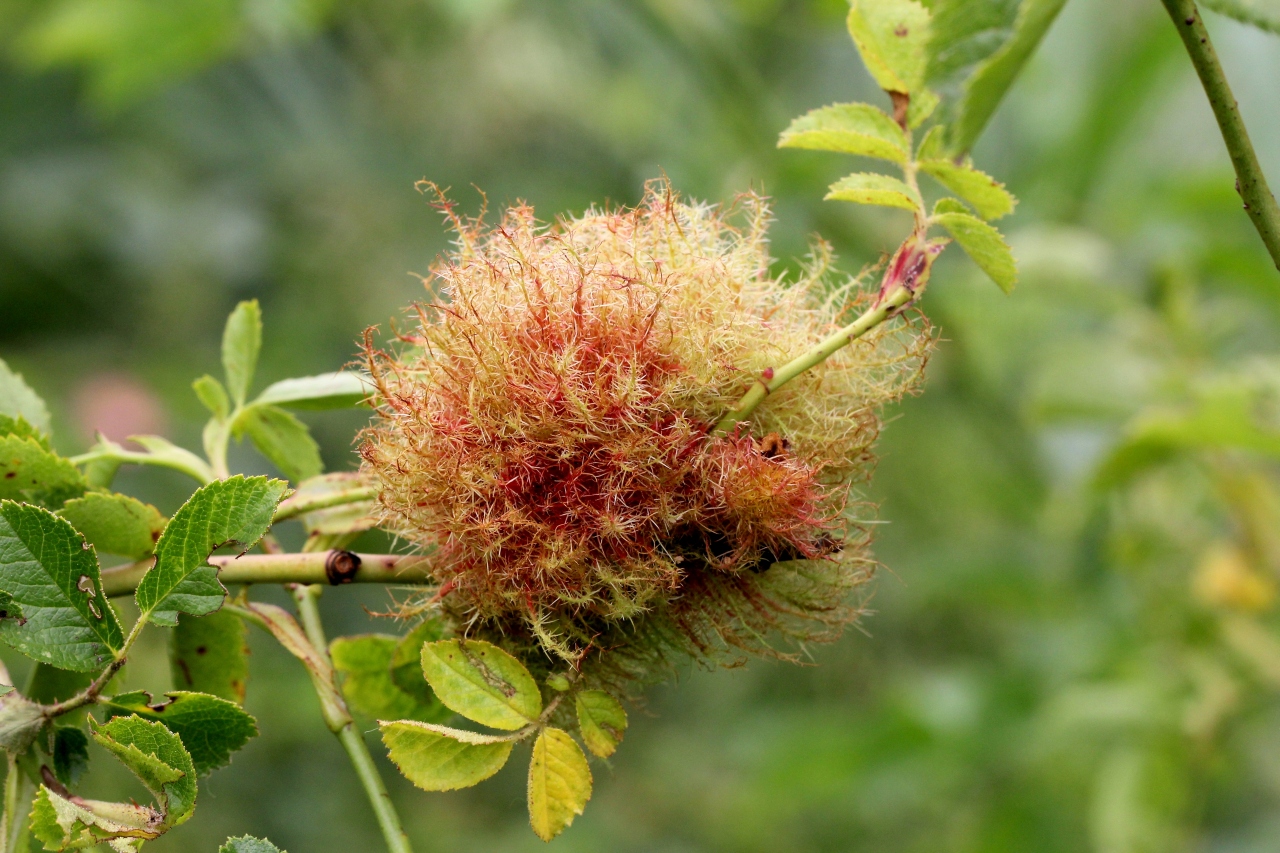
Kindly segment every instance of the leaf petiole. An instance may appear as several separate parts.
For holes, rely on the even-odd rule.
[[[390,853],[412,853],[410,843],[386,788],[361,733],[357,730],[335,683],[333,687],[346,720],[336,727],[337,720],[326,720],[344,748],[365,791],[377,819]],[[333,670],[316,600],[323,591],[322,587],[311,585],[295,585],[292,590],[307,638],[317,655],[328,664],[328,670],[332,678]]]
[[[359,487],[344,490],[312,495],[297,495],[281,502],[273,519],[273,524],[315,511],[349,504],[372,500],[378,496],[378,490],[374,487]]]

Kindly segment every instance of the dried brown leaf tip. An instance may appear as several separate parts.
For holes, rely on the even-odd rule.
[[[392,354],[368,347],[369,366],[379,391],[378,419],[361,446],[366,472],[380,484],[385,526],[434,554],[440,587],[433,603],[473,630],[579,661],[591,649],[666,659],[673,650],[709,656],[726,644],[764,650],[770,630],[804,639],[825,635],[854,614],[847,598],[869,573],[866,538],[852,518],[851,488],[867,475],[881,407],[913,387],[932,339],[922,320],[889,324],[783,388],[755,415],[753,430],[713,439],[708,431],[755,378],[837,328],[842,313],[867,299],[855,282],[830,283],[824,253],[795,281],[771,275],[766,236],[768,209],[761,197],[746,195],[729,209],[682,202],[665,183],[653,183],[635,209],[597,211],[545,226],[526,205],[510,208],[494,228],[448,214],[457,231],[456,249],[434,267],[427,286],[439,299],[419,310],[412,345]]]

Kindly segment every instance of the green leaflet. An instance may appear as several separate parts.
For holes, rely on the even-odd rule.
[[[940,125],[934,125],[924,134],[917,147],[916,154],[916,160],[940,159],[945,156],[945,128]]]
[[[975,143],[1025,64],[1037,48],[1067,0],[1022,0],[1013,34],[993,53],[977,66],[965,85],[957,107],[957,117],[953,125],[950,148],[953,153],[967,152]]]
[[[422,667],[427,680],[443,704],[455,712],[483,725],[505,730],[518,730],[536,721],[542,710],[541,695],[534,680],[522,663],[505,651],[487,642],[451,639],[427,643],[421,649]]]
[[[231,546],[247,549],[257,542],[270,527],[275,509],[287,490],[287,483],[262,477],[247,478],[238,475],[203,486],[176,512],[157,544],[155,564],[139,583],[135,597],[143,617],[163,626],[176,626],[179,612],[200,616],[212,612],[220,607],[226,592],[207,559],[217,548]]]
[[[977,65],[998,50],[1014,34],[1021,0],[934,0],[929,4],[932,17],[928,67],[926,78],[929,84],[948,92],[968,77]]]
[[[575,708],[582,740],[591,752],[600,757],[607,758],[614,753],[623,736],[628,724],[626,712],[618,701],[608,693],[598,690],[586,690],[575,696]]]
[[[251,837],[247,835],[235,838],[228,838],[227,842],[220,848],[219,853],[287,853],[268,841]]]
[[[992,226],[967,213],[947,212],[936,216],[939,223],[943,225],[976,264],[1007,294],[1012,290],[1017,281],[1017,267],[1011,251],[998,231]]]
[[[576,816],[582,814],[587,802],[591,798],[593,780],[587,760],[581,749],[568,733],[556,728],[546,728],[539,734],[533,748],[529,772],[527,793],[530,822],[535,833],[544,841],[549,841],[570,825]]]
[[[913,95],[909,103],[907,118],[908,126],[913,129],[917,128],[931,116],[941,102],[940,97],[930,89],[924,88]]]
[[[66,786],[75,785],[88,765],[89,759],[88,746],[89,738],[79,727],[65,726],[57,726],[54,731],[53,746],[51,755],[55,777]]]
[[[15,419],[20,417],[42,434],[47,435],[51,432],[49,412],[43,400],[26,383],[21,375],[11,370],[4,361],[0,358],[0,414]]]
[[[348,371],[343,371],[289,379],[270,384],[254,401],[254,405],[277,405],[298,409],[323,409],[344,408],[362,404],[374,391],[370,382],[360,374]]]
[[[239,406],[244,403],[255,372],[261,347],[262,331],[261,312],[257,300],[240,302],[229,316],[224,331],[222,343],[222,358],[227,389],[233,401]]]
[[[39,507],[0,500],[0,618],[0,639],[37,661],[65,669],[92,671],[104,668],[124,644],[119,623],[101,588],[99,565],[94,551],[68,522]]]
[[[411,631],[399,640],[391,660],[391,679],[402,691],[416,698],[421,705],[439,710],[439,717],[434,721],[441,721],[452,715],[441,703],[426,680],[421,662],[421,653],[423,644],[441,639],[442,629],[441,623],[433,618],[420,623]]]
[[[889,176],[872,173],[854,173],[831,185],[825,199],[831,199],[849,201],[861,204],[896,207],[914,211],[924,206],[918,194],[902,181]]]
[[[879,158],[902,164],[908,160],[907,142],[903,130],[884,112],[868,104],[839,104],[816,109],[794,120],[780,136],[778,146],[829,151]]]
[[[175,629],[171,632],[169,647],[171,675],[174,683],[179,689],[208,694],[241,704],[245,700],[248,672],[247,623],[236,614],[220,610],[202,617],[182,614]]]
[[[7,436],[16,436],[20,438],[32,438],[45,450],[52,451],[51,444],[47,435],[42,433],[32,425],[22,415],[12,416],[0,413],[0,437]]]
[[[342,686],[343,695],[351,709],[361,716],[374,720],[408,719],[438,723],[451,715],[437,700],[425,705],[416,697],[402,690],[393,679],[392,666],[400,638],[387,635],[372,634],[334,639],[329,648],[334,668],[345,676]],[[413,667],[422,678],[415,647]]]
[[[0,499],[20,500],[57,508],[66,501],[84,494],[87,484],[79,470],[68,460],[46,449],[47,443],[40,438],[22,436],[15,433],[0,437]]]
[[[947,197],[943,197],[936,202],[933,209],[933,217],[937,218],[940,214],[949,213],[954,213],[969,214],[970,210],[965,204],[955,198]]]
[[[68,501],[58,513],[65,518],[99,551],[139,560],[151,555],[167,521],[155,507],[123,494],[100,492],[90,492],[81,497]]]
[[[989,220],[998,219],[1012,212],[1017,200],[995,179],[966,163],[958,165],[950,160],[934,160],[922,160],[919,164],[920,169],[934,178],[946,188],[968,201],[982,218]]]
[[[1203,5],[1218,13],[1269,32],[1280,35],[1280,3],[1275,0],[1204,0]]]
[[[128,804],[79,799],[73,803],[42,785],[34,801],[30,817],[30,832],[49,852],[86,848],[103,842],[117,853],[131,853],[140,849],[143,842],[158,837],[167,829],[163,822],[163,816],[153,808]]]
[[[930,37],[930,13],[924,6],[912,0],[852,0],[847,22],[849,31],[868,70],[881,88],[887,91],[914,94],[923,88],[927,64],[926,48]]]
[[[160,723],[179,737],[189,754],[197,775],[202,776],[229,763],[232,755],[258,733],[255,719],[233,702],[207,694],[179,691],[164,694],[166,702],[153,703],[150,695],[143,690],[100,700],[112,717],[133,714],[143,719]]]
[[[248,435],[255,447],[292,481],[299,482],[319,475],[324,468],[318,445],[311,436],[307,426],[290,413],[279,407],[255,404],[245,409],[237,419],[234,428],[237,435],[244,433]]]
[[[442,791],[470,787],[492,776],[506,764],[513,746],[512,741],[432,724],[411,721],[380,722],[383,740],[391,759],[406,778],[420,788],[430,791]]]
[[[194,381],[192,387],[198,398],[210,413],[220,420],[225,420],[231,413],[231,403],[228,395],[223,385],[215,378],[206,374]]]
[[[189,818],[193,811],[197,792],[195,767],[179,736],[160,723],[147,721],[138,716],[115,718],[95,728],[92,734],[94,740],[113,754],[133,772],[157,800],[166,827],[177,826]]]

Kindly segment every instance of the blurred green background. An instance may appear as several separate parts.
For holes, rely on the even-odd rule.
[[[943,336],[923,394],[892,411],[871,496],[882,505],[874,614],[836,645],[812,650],[815,667],[756,662],[742,670],[691,673],[651,694],[611,766],[597,765],[594,800],[553,849],[590,851],[1280,851],[1280,626],[1274,607],[1280,559],[1280,280],[1242,212],[1221,140],[1170,23],[1155,0],[1071,0],[974,153],[1023,200],[1005,223],[1023,271],[1019,290],[1005,298],[956,250],[946,253],[924,305]],[[905,214],[820,201],[827,183],[854,168],[847,158],[773,147],[790,117],[835,100],[880,100],[844,32],[841,0],[3,0],[0,4],[0,354],[51,401],[60,450],[83,451],[96,427],[115,439],[150,430],[197,448],[203,413],[188,383],[217,367],[221,323],[237,299],[259,298],[268,328],[259,382],[337,369],[354,356],[356,336],[424,295],[416,277],[447,244],[439,218],[412,187],[422,177],[450,187],[466,209],[525,198],[546,218],[598,202],[636,202],[644,180],[666,173],[684,194],[719,201],[751,186],[775,198],[774,250],[782,269],[821,232],[851,271],[894,247],[909,225]],[[147,849],[212,852],[229,833],[266,836],[293,853],[380,850],[377,829],[339,746],[324,728],[301,666],[256,633],[248,705],[264,732],[203,785],[194,819]],[[418,851],[533,850],[518,759],[493,781],[463,793],[423,794],[386,768]],[[1212,15],[1209,22],[1267,171],[1280,181],[1280,40]],[[386,592],[338,588],[324,597],[331,634],[366,631]],[[309,417],[331,469],[352,468],[357,413]],[[174,510],[188,487],[176,474],[124,471],[116,486]],[[167,687],[162,631],[153,631],[126,675],[130,686]],[[88,791],[142,796],[108,761],[95,762]],[[243,447],[232,468],[270,470]]]

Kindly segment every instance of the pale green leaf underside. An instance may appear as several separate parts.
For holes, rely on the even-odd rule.
[[[581,737],[590,751],[600,757],[608,757],[614,753],[624,734],[628,723],[626,712],[618,701],[607,692],[596,690],[586,690],[575,696],[575,706]]]
[[[528,807],[531,825],[535,833],[544,841],[549,841],[570,825],[576,816],[581,814],[592,793],[593,780],[587,760],[581,749],[568,733],[556,728],[547,728],[540,733],[533,748],[528,781]]]
[[[155,507],[123,494],[102,492],[90,492],[81,497],[67,502],[59,512],[99,551],[128,557],[137,561],[151,555],[167,521]]]
[[[454,639],[427,643],[422,648],[421,657],[422,667],[427,681],[445,706],[479,724],[503,730],[517,730],[537,720],[542,709],[541,696],[536,683],[522,663],[498,647],[483,641],[462,641]]]
[[[179,612],[200,616],[220,608],[225,592],[214,569],[206,560],[216,548],[227,546],[247,549],[259,540],[270,526],[277,505],[287,490],[287,483],[262,477],[245,478],[238,475],[226,480],[213,482],[201,488],[177,511],[157,544],[155,564],[139,583],[135,597],[143,616],[160,625],[174,626]]]
[[[967,164],[959,165],[947,160],[929,160],[920,162],[919,167],[952,192],[969,202],[981,217],[988,220],[998,219],[1012,212],[1016,203],[1015,198],[995,179]]]
[[[380,722],[383,740],[391,759],[406,778],[421,789],[432,791],[452,790],[472,786],[494,775],[508,760],[513,745],[511,741],[417,721]]]
[[[837,104],[816,109],[794,120],[780,136],[779,147],[786,147],[829,151],[883,159],[901,164],[906,162],[908,155],[905,134],[893,119],[877,108],[867,104]]]
[[[1017,279],[1017,267],[1011,251],[1001,235],[994,227],[969,214],[952,212],[940,214],[937,219],[978,266],[1007,293],[1013,289]]]
[[[269,386],[254,400],[254,404],[268,404],[300,409],[326,409],[352,407],[362,403],[374,392],[371,383],[360,374],[348,371],[341,371],[313,376],[293,378],[279,381]]]
[[[855,173],[844,178],[831,185],[825,199],[848,201],[861,204],[894,207],[915,211],[922,207],[923,203],[918,194],[904,182],[889,176],[872,173]]]
[[[869,72],[883,90],[913,94],[923,87],[927,63],[926,47],[929,40],[930,15],[926,8],[913,0],[853,0],[847,20],[848,29]]]
[[[14,371],[0,358],[0,414],[15,418],[21,417],[43,434],[50,433],[50,415],[44,402],[36,392],[29,387],[21,375]]]
[[[0,638],[33,659],[56,667],[86,672],[103,668],[123,646],[121,627],[101,588],[99,566],[94,552],[68,522],[39,507],[5,501],[0,502],[0,608]]]
[[[140,691],[120,695],[101,701],[112,715],[135,714],[143,719],[162,724],[179,737],[189,753],[197,775],[204,775],[229,763],[232,755],[258,733],[255,719],[233,702],[207,694],[181,691],[166,693],[162,702],[154,704],[149,694]]]

